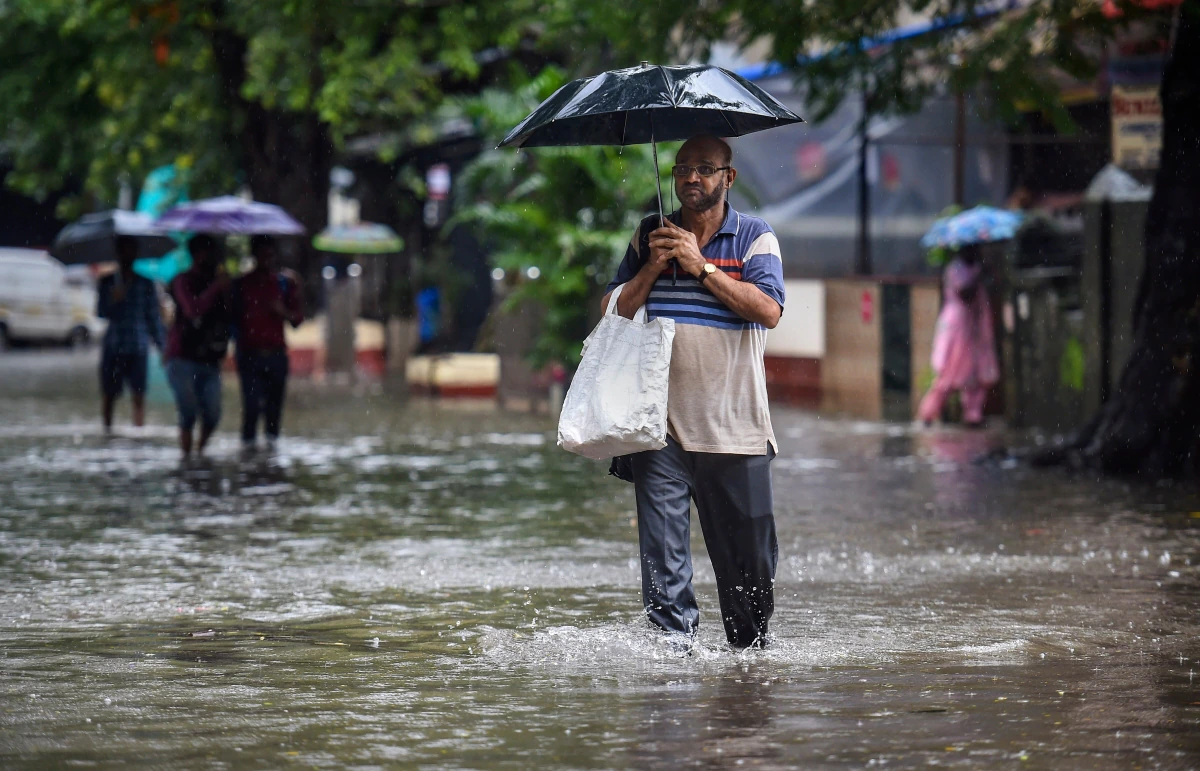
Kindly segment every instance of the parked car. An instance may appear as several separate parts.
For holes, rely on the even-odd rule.
[[[67,343],[73,345],[84,345],[104,334],[105,322],[95,317],[96,299],[95,281],[87,270],[70,270],[43,251],[19,248],[0,248],[0,349],[13,341]]]

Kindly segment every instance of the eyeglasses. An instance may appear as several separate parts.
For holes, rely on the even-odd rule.
[[[679,178],[689,178],[694,171],[702,177],[709,177],[715,174],[716,172],[730,169],[730,166],[715,167],[707,164],[695,166],[683,165],[679,164],[672,167],[671,172],[674,177]]]

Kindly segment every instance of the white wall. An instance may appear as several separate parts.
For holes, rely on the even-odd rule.
[[[776,328],[767,333],[766,354],[770,356],[805,358],[823,358],[825,353],[825,291],[824,282],[817,280],[785,280],[786,303],[783,314]]]

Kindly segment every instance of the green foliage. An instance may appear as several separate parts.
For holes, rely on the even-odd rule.
[[[174,162],[193,171],[193,181],[201,187],[226,187],[236,166],[224,145],[226,116],[220,108],[215,81],[205,73],[211,68],[211,55],[189,39],[171,48],[164,66],[156,64],[154,42],[166,21],[138,16],[149,3],[84,2],[80,0],[13,0],[0,6],[0,101],[5,117],[1,138],[8,161],[16,167],[8,182],[29,195],[42,196],[72,182],[103,200],[113,201],[122,176],[138,179],[156,166]]]
[[[1083,345],[1077,337],[1071,337],[1066,341],[1059,363],[1060,384],[1069,389],[1080,393],[1084,390],[1086,361]]]
[[[517,47],[552,0],[479,0],[475,2],[365,2],[346,5],[318,0],[6,0],[0,3],[0,147],[15,170],[8,182],[26,193],[41,197],[72,182],[98,201],[114,201],[122,178],[138,183],[150,169],[172,162],[192,170],[192,190],[198,196],[227,192],[248,179],[245,135],[254,122],[281,115],[280,130],[309,120],[338,142],[352,133],[393,129],[438,107],[447,88],[479,76],[477,53],[498,46]],[[267,153],[267,161],[285,169],[311,160]],[[323,199],[326,189],[314,189],[311,194]]]
[[[614,273],[637,224],[655,198],[655,180],[650,145],[623,147],[538,148],[531,150],[494,150],[483,153],[462,175],[459,188],[464,206],[447,227],[468,223],[478,228],[491,248],[494,264],[518,279],[508,301],[512,308],[532,300],[547,310],[544,324],[532,355],[535,366],[556,360],[574,367],[604,286]],[[498,140],[566,80],[563,74],[552,67],[513,93],[488,89],[464,106],[490,140]],[[676,147],[660,145],[660,163],[665,171]],[[537,268],[538,278],[528,278],[530,268]]]
[[[1141,25],[1168,25],[1169,15],[1147,9],[1133,0],[1115,0],[1123,14],[1114,20],[1104,16],[1102,4],[1075,0],[1029,0],[997,12],[998,3],[983,0],[727,0],[720,3],[702,3],[696,14],[700,19],[681,28],[679,42],[685,46],[713,39],[734,39],[744,46],[767,46],[770,60],[795,64],[790,70],[816,121],[828,116],[848,94],[864,93],[871,114],[907,113],[919,109],[928,98],[940,92],[984,93],[1003,118],[1014,120],[1021,110],[1042,110],[1063,130],[1072,124],[1058,92],[1062,74],[1088,80],[1100,70],[1108,42],[1123,31]],[[863,45],[863,41],[880,41],[896,29],[924,21],[944,25],[940,30],[879,45]]]

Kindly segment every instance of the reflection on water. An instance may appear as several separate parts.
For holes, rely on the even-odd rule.
[[[748,666],[720,676],[687,682],[654,678],[637,697],[639,713],[634,720],[638,735],[629,759],[638,768],[678,768],[681,759],[690,758],[696,766],[722,768],[740,763],[752,768],[772,765],[782,757],[782,745],[773,735],[771,725],[777,711],[770,674],[759,671],[759,667]]]
[[[1191,489],[1139,487],[971,462],[999,439],[994,435],[825,420],[781,410],[776,415],[783,450],[775,465],[781,558],[772,648],[735,654],[724,646],[710,568],[696,543],[702,643],[691,657],[675,658],[641,620],[631,488],[553,446],[553,427],[540,419],[419,402],[398,404],[381,394],[331,394],[297,388],[279,452],[242,458],[230,428],[238,412],[233,392],[209,461],[180,469],[166,405],[151,406],[153,427],[105,440],[95,427],[90,360],[28,353],[4,359],[0,403],[0,764],[54,767],[122,759],[153,766],[327,766],[657,768],[925,767],[1188,768],[1200,764],[1196,570],[1200,504]]]

